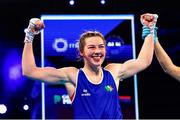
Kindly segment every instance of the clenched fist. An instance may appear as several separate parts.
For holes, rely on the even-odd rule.
[[[25,30],[26,35],[25,42],[32,42],[34,38],[35,35],[39,34],[41,30],[45,28],[45,26],[43,22],[44,21],[42,21],[38,18],[31,18],[29,22],[29,24],[27,28]]]
[[[150,28],[155,27],[157,22],[158,15],[157,14],[145,13],[144,15],[143,13],[140,17],[140,18],[142,25],[144,25]]]

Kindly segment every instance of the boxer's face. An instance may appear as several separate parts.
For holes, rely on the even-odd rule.
[[[93,37],[89,37],[85,39],[85,45],[83,50],[84,51],[79,54],[84,58],[85,65],[86,64],[87,64],[91,66],[96,67],[101,66],[104,61],[106,53],[106,49],[104,40],[100,37],[99,36],[95,36]]]

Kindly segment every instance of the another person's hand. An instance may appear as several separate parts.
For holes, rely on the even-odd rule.
[[[140,16],[140,20],[143,26],[142,29],[142,39],[144,40],[146,36],[149,36],[147,35],[152,34],[153,36],[154,42],[155,44],[158,38],[157,37],[157,32],[158,28],[156,26],[158,15],[157,14],[145,13],[146,14],[143,14]]]
[[[157,20],[158,16],[157,14],[145,13],[146,14],[142,14],[140,17],[141,22],[143,26],[146,26],[150,28],[157,26],[156,25]]]
[[[45,28],[45,26],[43,22],[44,21],[42,21],[38,18],[31,18],[29,22],[29,24],[27,28],[25,30],[26,35],[25,42],[32,42],[34,38],[35,35],[39,34],[41,30]]]

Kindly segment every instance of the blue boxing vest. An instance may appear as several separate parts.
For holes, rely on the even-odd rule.
[[[85,74],[82,69],[80,69],[77,78],[77,82],[76,91],[74,95],[74,98],[72,102],[74,114],[74,118],[77,119],[122,119],[122,115],[119,101],[118,92],[116,87],[115,82],[110,72],[104,69],[103,68],[103,72],[102,81],[98,84],[94,84],[88,80],[87,76]]]

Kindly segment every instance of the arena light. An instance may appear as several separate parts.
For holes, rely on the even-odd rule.
[[[106,2],[105,0],[100,0],[100,2],[103,6]]]
[[[0,104],[0,114],[2,114],[6,113],[7,109],[7,108],[4,104]]]
[[[21,76],[21,65],[19,64],[12,66],[9,68],[9,78],[13,80],[18,80]]]
[[[29,107],[26,103],[23,107],[23,108],[26,112],[29,108]]]
[[[5,90],[6,88],[7,92],[10,92],[17,91],[18,88],[23,87],[23,82],[24,84],[25,80],[22,75],[21,57],[19,50],[15,49],[10,49],[9,51],[8,49],[6,56],[3,61],[3,77],[5,84]]]
[[[69,4],[72,5],[76,4],[75,3],[75,1],[73,0],[69,0]]]

